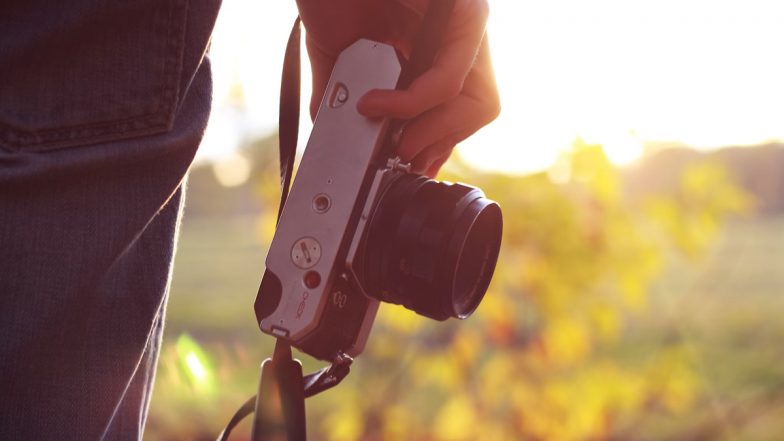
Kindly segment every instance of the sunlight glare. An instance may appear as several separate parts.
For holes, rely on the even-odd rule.
[[[223,158],[217,160],[213,163],[212,167],[215,177],[222,186],[227,187],[235,187],[244,184],[250,176],[252,169],[252,163],[242,154],[236,151],[231,154]]]
[[[630,162],[641,154],[643,141],[680,141],[697,148],[716,148],[731,145],[746,145],[784,138],[784,81],[784,59],[780,46],[784,38],[784,9],[771,0],[713,2],[705,0],[652,2],[609,0],[590,1],[564,0],[548,2],[493,2],[488,28],[503,110],[500,118],[460,146],[465,156],[483,168],[525,171],[549,166],[578,136],[604,144],[609,158],[618,165]],[[589,139],[591,133],[612,134]],[[632,138],[616,134],[636,133]]]
[[[784,38],[784,9],[777,0],[662,0],[655,2],[636,0],[555,0],[547,2],[492,1],[488,31],[502,105],[502,116],[460,145],[461,156],[478,168],[520,173],[548,169],[576,138],[591,133],[635,133],[634,140],[603,140],[612,161],[625,164],[640,154],[638,143],[653,141],[678,141],[701,149],[734,145],[749,145],[784,138],[784,56],[780,46]],[[249,0],[225,0],[216,28],[211,51],[215,80],[213,116],[199,157],[220,158],[246,140],[270,134],[276,124],[280,71],[286,40],[296,9],[293,1],[273,5]],[[310,126],[305,103],[301,119],[300,148],[307,142]],[[310,95],[307,59],[303,56],[303,101]],[[239,81],[245,99],[239,104],[232,97]]]
[[[641,157],[644,151],[644,144],[637,138],[633,132],[625,133],[610,133],[594,137],[590,136],[582,136],[587,144],[597,144],[601,145],[604,152],[610,162],[618,166],[624,166],[632,163]]]
[[[186,355],[186,363],[190,372],[195,379],[201,382],[206,380],[208,375],[206,370],[204,366],[199,359],[196,353],[191,352]]]

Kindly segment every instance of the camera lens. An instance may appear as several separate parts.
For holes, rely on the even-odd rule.
[[[402,174],[389,183],[380,197],[370,222],[363,250],[364,256],[363,282],[369,293],[380,300],[401,305],[422,315],[439,320],[444,320],[450,317],[465,318],[473,312],[482,300],[491,279],[499,253],[502,229],[502,215],[498,204],[486,198],[480,189],[466,185],[443,183],[416,174]]]

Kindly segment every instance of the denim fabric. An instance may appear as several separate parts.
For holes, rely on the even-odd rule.
[[[158,356],[178,222],[183,196],[182,183],[207,123],[211,96],[210,64],[204,56],[219,4],[209,0],[154,0],[132,1],[88,0],[55,1],[19,0],[0,4],[0,440],[135,440],[141,438]]]

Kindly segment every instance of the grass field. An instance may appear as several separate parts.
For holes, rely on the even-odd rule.
[[[649,309],[639,316],[612,356],[621,358],[653,353],[665,343],[680,342],[691,354],[700,378],[701,394],[698,406],[683,418],[662,421],[644,418],[639,423],[639,439],[779,440],[784,432],[784,218],[735,220],[709,255],[697,262],[673,257],[663,275],[653,288]],[[148,425],[148,439],[213,439],[238,405],[254,392],[258,362],[271,351],[270,340],[257,330],[252,306],[263,269],[265,249],[255,237],[255,221],[252,217],[236,218],[190,218],[186,212],[176,263],[170,300],[164,349]],[[206,395],[185,395],[170,384],[178,369],[173,359],[175,342],[186,332],[215,355],[215,390]]]
[[[784,431],[784,219],[739,220],[732,223],[707,259],[699,263],[671,261],[670,268],[654,288],[652,309],[632,340],[655,347],[654,339],[679,339],[693,355],[704,393],[703,405],[688,420],[675,422],[674,427],[682,431],[680,439],[751,440],[780,440]]]
[[[185,218],[177,252],[168,313],[167,330],[170,335],[188,332],[210,338],[249,339],[258,333],[252,307],[264,267],[266,248],[255,239],[256,224],[253,216],[232,218]]]

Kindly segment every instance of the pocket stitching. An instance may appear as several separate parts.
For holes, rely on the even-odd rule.
[[[33,131],[19,130],[0,122],[0,145],[5,146],[17,151],[23,148],[28,151],[38,151],[70,146],[85,141],[90,144],[99,142],[117,140],[163,132],[171,129],[173,123],[181,86],[179,78],[181,76],[189,0],[180,0],[171,4],[168,13],[168,29],[165,53],[172,56],[165,57],[159,102],[155,111],[122,119],[88,123]],[[177,12],[182,7],[179,20],[175,20]]]

